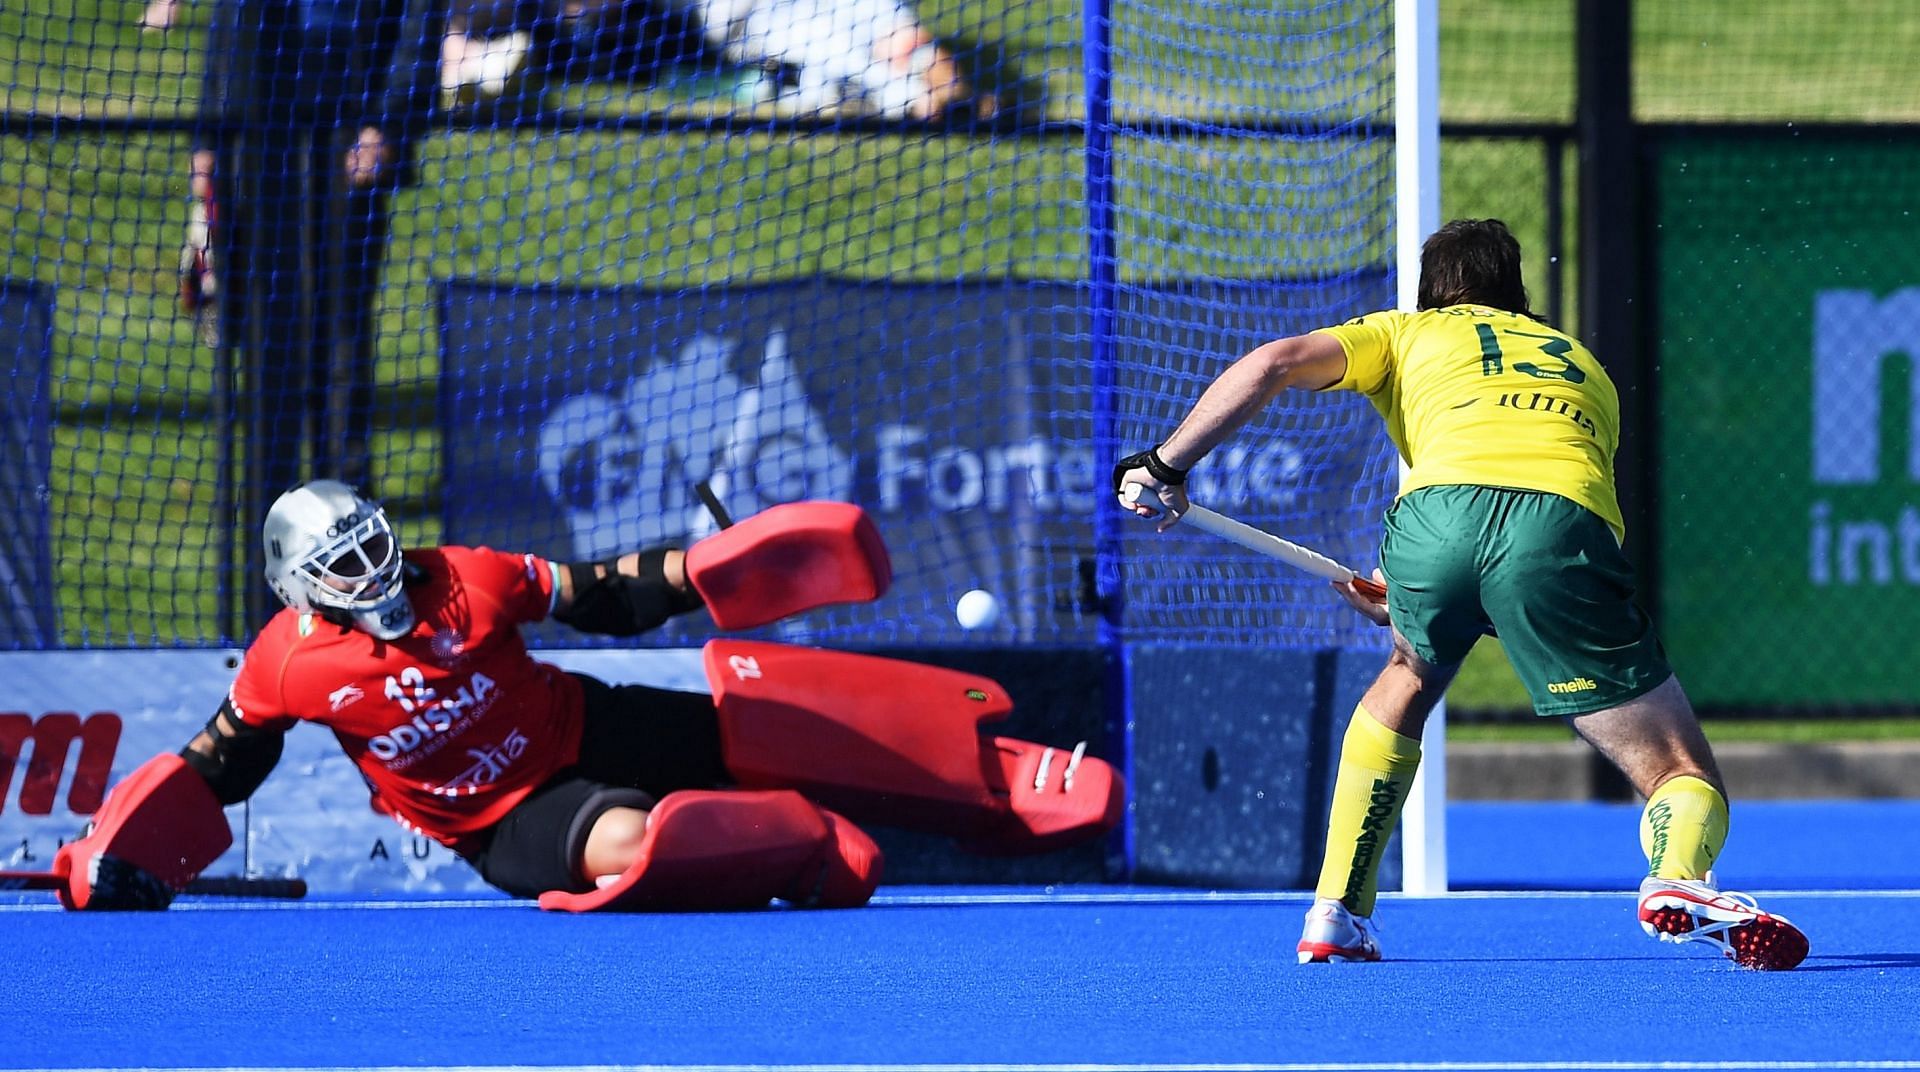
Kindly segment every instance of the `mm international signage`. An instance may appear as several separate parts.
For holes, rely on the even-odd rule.
[[[1920,703],[1920,685],[1909,666],[1920,645],[1920,261],[1920,146],[1857,139],[1808,137],[1697,139],[1667,145],[1657,165],[1657,346],[1660,615],[1670,653],[1695,702],[1721,706],[1872,707]]]

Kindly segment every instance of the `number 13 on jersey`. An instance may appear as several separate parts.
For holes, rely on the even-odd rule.
[[[1540,340],[1535,347],[1548,358],[1558,363],[1557,367],[1545,367],[1530,360],[1517,360],[1512,363],[1513,370],[1539,379],[1557,379],[1576,384],[1586,381],[1586,374],[1569,357],[1574,345],[1571,340],[1559,335],[1530,333],[1507,329],[1502,334],[1523,339]],[[1483,375],[1498,375],[1505,371],[1506,356],[1496,331],[1489,325],[1475,324],[1480,342]]]

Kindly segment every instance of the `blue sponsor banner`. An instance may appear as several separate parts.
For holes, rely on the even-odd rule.
[[[45,289],[32,282],[0,279],[0,387],[0,501],[0,649],[44,649],[54,647],[58,636],[52,567],[49,509],[51,434],[50,377],[53,303]]]
[[[1100,611],[1088,598],[1096,511],[1108,505],[1110,460],[1095,456],[1089,315],[1083,286],[1068,282],[992,281],[914,285],[814,278],[787,283],[688,290],[515,287],[459,281],[443,285],[441,314],[447,539],[570,560],[599,559],[658,543],[684,544],[716,530],[694,487],[706,481],[735,519],[790,500],[829,499],[861,503],[879,526],[893,557],[894,589],[874,605],[827,608],[773,628],[777,639],[839,644],[1094,643]],[[1211,375],[1244,346],[1361,312],[1383,275],[1308,284],[1201,281],[1126,290],[1119,396],[1144,401],[1136,420],[1123,411],[1120,424],[1163,431],[1205,383],[1201,372],[1169,379],[1165,347],[1186,348],[1186,363]],[[1373,421],[1363,432],[1320,435],[1310,446],[1267,434],[1238,445],[1206,486],[1219,506],[1340,519],[1363,515],[1370,531],[1390,493],[1391,463],[1366,404],[1349,396],[1340,413]],[[967,632],[954,623],[954,599],[974,587],[997,593],[1004,612],[988,628]],[[698,615],[644,639],[663,646],[698,642],[711,626]],[[1185,606],[1185,593],[1147,594]]]

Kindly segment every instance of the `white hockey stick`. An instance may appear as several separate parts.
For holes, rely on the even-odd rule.
[[[1196,504],[1189,503],[1187,511],[1180,515],[1181,520],[1211,534],[1334,583],[1352,583],[1355,590],[1378,603],[1385,603],[1387,590],[1377,582],[1313,549],[1303,546]],[[1130,505],[1136,504],[1145,490],[1140,484],[1128,484],[1124,491],[1124,501]]]

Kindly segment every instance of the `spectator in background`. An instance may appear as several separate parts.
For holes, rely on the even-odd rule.
[[[518,73],[543,69],[565,78],[653,76],[672,64],[714,63],[765,72],[760,100],[792,114],[841,114],[936,119],[961,109],[989,119],[999,107],[991,94],[974,94],[953,56],[905,6],[893,0],[456,0],[444,48],[443,87],[454,100],[469,101],[501,97]]]
[[[378,278],[386,249],[388,201],[394,189],[412,179],[411,149],[425,128],[432,104],[445,0],[212,0],[201,128],[192,154],[190,182],[197,212],[212,225],[191,233],[183,265],[183,302],[191,308],[218,294],[222,342],[239,352],[257,463],[248,480],[258,493],[270,496],[298,481],[304,459],[316,470],[368,481]]]
[[[782,86],[777,100],[801,112],[840,110],[927,119],[938,118],[973,96],[953,57],[920,22],[910,9],[896,0],[691,0],[708,37],[733,62],[748,65],[770,65],[792,72],[792,86]],[[987,119],[998,109],[990,95],[971,99],[973,112]]]
[[[552,54],[558,19],[553,13],[555,0],[452,0],[448,7],[439,68],[444,102],[452,106],[499,100],[507,95],[510,82],[518,87],[516,95],[533,91],[521,80],[537,66],[545,66]]]

